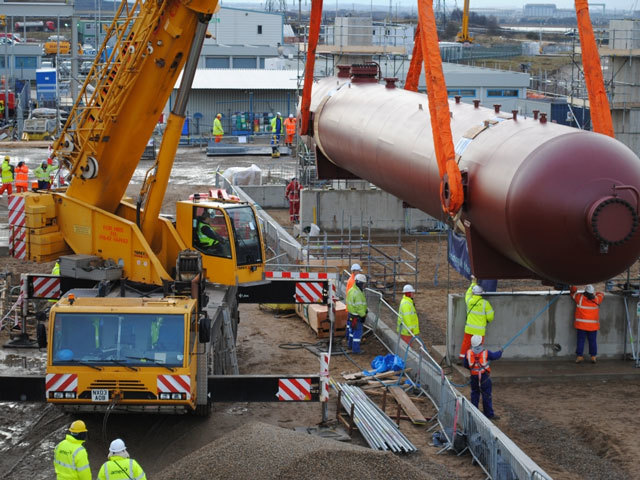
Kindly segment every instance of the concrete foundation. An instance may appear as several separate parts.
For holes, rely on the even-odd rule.
[[[241,188],[252,200],[263,208],[288,208],[289,204],[285,197],[285,185],[243,185]]]
[[[508,360],[566,360],[575,358],[576,338],[576,331],[573,325],[575,303],[567,292],[561,294],[559,299],[546,309],[547,305],[557,296],[559,292],[523,292],[510,294],[497,293],[483,295],[491,304],[495,312],[495,319],[487,328],[485,344],[489,350],[496,350],[503,346],[537,315],[542,312],[539,316],[504,352],[504,358]],[[624,297],[607,293],[600,309],[600,330],[598,334],[598,358],[621,359],[627,353],[631,353],[628,343],[626,311]],[[463,294],[449,295],[448,304],[448,317],[446,339],[447,344],[446,351],[448,358],[454,361],[458,358],[463,337],[466,320],[466,307]],[[629,313],[633,330],[635,330],[637,301],[628,301]],[[588,356],[588,341],[584,353]]]
[[[300,222],[302,227],[315,223],[323,230],[335,231],[340,230],[348,230],[349,226],[353,229],[359,229],[361,225],[363,229],[379,230],[395,231],[399,229],[420,230],[428,230],[437,229],[439,223],[436,219],[417,209],[411,208],[403,208],[403,201],[394,196],[376,188],[371,189],[327,190],[305,189],[301,191]]]

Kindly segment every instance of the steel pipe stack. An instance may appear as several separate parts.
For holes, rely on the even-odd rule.
[[[341,404],[349,413],[353,404],[354,406],[353,421],[356,426],[371,448],[381,450],[390,450],[396,453],[410,453],[418,450],[398,428],[396,424],[374,403],[370,399],[360,388],[343,384],[337,385],[341,392]]]
[[[474,274],[480,278],[536,278],[552,284],[583,284],[603,281],[619,274],[635,262],[640,255],[639,211],[640,207],[640,160],[628,147],[611,137],[549,122],[544,114],[535,119],[504,112],[460,102],[450,101],[451,125],[459,167],[463,174],[465,198],[458,225],[464,225]],[[311,106],[318,175],[322,178],[363,178],[436,218],[443,219],[440,197],[440,176],[435,156],[427,96],[378,83],[376,78],[354,66],[349,74],[344,67],[338,77],[322,79],[314,85]]]

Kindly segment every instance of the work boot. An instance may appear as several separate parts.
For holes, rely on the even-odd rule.
[[[496,415],[491,416],[493,417],[487,417],[491,420],[499,420],[500,418],[500,416]]]
[[[584,357],[582,356],[577,356],[575,362],[576,363],[582,363],[584,361]]]
[[[596,356],[591,356],[591,363],[596,364]]]

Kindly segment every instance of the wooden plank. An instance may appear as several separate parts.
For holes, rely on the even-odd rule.
[[[374,376],[367,376],[362,372],[357,372],[348,374],[344,372],[342,374],[343,378],[349,381],[365,378],[368,379],[374,379],[372,378],[380,379],[387,378],[395,375],[399,375],[401,373],[397,371],[388,371],[383,373],[377,374]],[[403,371],[408,372],[412,370],[408,368]]]
[[[426,419],[418,409],[406,393],[401,387],[397,386],[393,386],[389,388],[389,390],[396,400],[401,406],[404,411],[414,424],[423,425],[427,423]]]

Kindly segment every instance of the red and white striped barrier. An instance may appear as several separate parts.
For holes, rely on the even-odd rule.
[[[56,299],[60,299],[60,289],[61,281],[59,276],[55,275],[44,275],[40,276],[30,275],[29,277],[32,287],[32,292],[30,298]]]
[[[320,365],[321,363],[320,372],[320,402],[328,402],[329,398],[329,365],[330,357],[329,353],[322,353],[320,356]]]
[[[279,389],[277,395],[278,400],[283,401],[311,401],[311,379],[281,378],[278,382],[278,387]]]
[[[23,260],[27,259],[27,241],[26,243],[27,227],[11,225],[9,227],[10,230],[9,235],[9,245],[10,253],[13,258],[21,259]]]
[[[333,273],[321,272],[294,272],[272,271],[265,271],[265,278],[270,279],[289,279],[312,280],[324,280],[333,279],[337,278],[337,275]]]
[[[296,303],[322,303],[324,298],[323,293],[323,282],[298,282],[295,286],[295,297]]]
[[[49,396],[49,392],[53,391],[76,392],[77,394],[78,384],[78,378],[77,374],[46,374],[46,393],[47,399]]]
[[[190,383],[190,379],[189,375],[157,375],[157,386],[158,394],[163,393],[185,393],[187,399],[189,399],[191,390]]]
[[[18,226],[25,226],[26,221],[25,204],[25,198],[22,196],[11,195],[8,199],[8,224]]]

